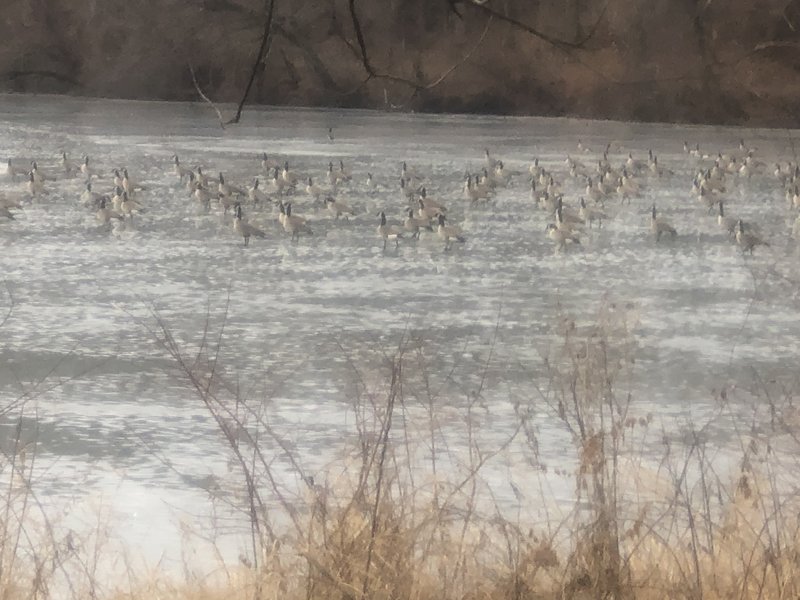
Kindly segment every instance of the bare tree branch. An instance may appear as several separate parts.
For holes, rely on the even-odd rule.
[[[238,106],[235,116],[227,124],[239,123],[242,112],[259,69],[265,61],[271,47],[272,36],[271,34],[275,0],[264,0],[269,3],[267,5],[265,22],[259,49],[251,71],[250,77]]]
[[[205,101],[213,108],[217,115],[220,126],[223,129],[225,129],[225,124],[222,115],[220,111],[217,107],[203,91],[198,83],[194,69],[190,63],[188,66],[192,79],[195,88],[201,98]]]
[[[574,41],[562,40],[551,36],[524,23],[514,18],[499,12],[489,6],[485,2],[481,3],[474,0],[465,4],[487,15],[495,17],[546,42],[551,45],[559,48],[580,49],[594,36],[607,11],[608,3],[604,4],[599,16],[595,22],[584,37]]]

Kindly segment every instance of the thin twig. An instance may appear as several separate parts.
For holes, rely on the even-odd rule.
[[[214,103],[203,91],[198,83],[194,69],[190,63],[188,67],[191,74],[193,83],[196,90],[201,98],[206,102],[213,108],[217,115],[219,124],[222,129],[225,129],[225,124],[222,115],[220,111]]]
[[[243,109],[248,97],[254,81],[258,73],[259,66],[262,66],[271,48],[272,34],[271,36],[275,0],[264,0],[269,2],[261,40],[259,49],[251,71],[250,77],[238,106],[235,116],[227,122],[230,124],[239,123]]]

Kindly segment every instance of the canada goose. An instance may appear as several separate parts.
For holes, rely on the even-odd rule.
[[[419,218],[431,220],[438,217],[439,215],[443,214],[441,210],[432,206],[428,206],[422,198],[418,198],[418,209],[417,214]]]
[[[438,224],[437,233],[439,237],[445,241],[445,250],[449,250],[451,241],[455,241],[459,243],[465,243],[466,239],[463,235],[461,228],[445,224],[445,214],[438,214]]]
[[[647,164],[643,161],[633,158],[632,153],[628,153],[628,158],[626,162],[626,167],[631,173],[635,174],[639,173],[647,169]]]
[[[276,191],[280,195],[284,193],[284,189],[291,187],[284,180],[280,175],[280,171],[278,167],[274,167],[273,172],[273,176],[271,182]]]
[[[40,169],[38,166],[37,161],[33,160],[31,163],[31,169],[30,173],[32,173],[34,177],[36,184],[42,186],[48,178]]]
[[[67,177],[72,177],[75,173],[77,169],[76,165],[69,160],[67,156],[66,152],[62,151],[61,154],[60,164],[62,170]]]
[[[123,190],[117,186],[114,190],[111,200],[113,209],[120,213],[122,212]]]
[[[429,219],[415,217],[413,209],[409,208],[408,211],[408,215],[404,222],[403,226],[406,231],[411,232],[412,239],[419,239],[420,231],[420,227],[432,232],[432,229]]]
[[[468,175],[464,184],[464,197],[472,203],[474,203],[480,200],[488,200],[490,196],[489,191],[478,187],[475,183],[474,185],[472,175]]]
[[[334,128],[330,127],[328,129],[328,137],[329,141],[333,142],[334,140],[334,136],[333,129]]]
[[[119,169],[114,168],[112,171],[114,175],[114,179],[113,180],[115,187],[119,187],[122,188],[123,186],[123,180],[119,170]]]
[[[377,185],[375,181],[374,180],[372,173],[368,172],[367,175],[366,184],[368,188],[374,189]]]
[[[240,204],[236,204],[233,225],[234,230],[242,236],[244,240],[244,246],[247,247],[251,236],[262,238],[266,237],[264,231],[243,220],[242,213],[242,209]]]
[[[401,176],[400,181],[401,194],[404,199],[410,203],[413,203],[417,196],[419,192],[407,184],[407,180]]]
[[[573,232],[565,230],[561,230],[553,223],[547,225],[546,230],[547,235],[555,244],[556,251],[564,250],[568,244],[580,245],[580,240],[577,234]]]
[[[193,193],[194,200],[199,206],[207,212],[210,210],[210,206],[212,197],[210,190],[203,186],[198,183]]]
[[[34,198],[43,192],[44,190],[43,184],[41,182],[37,182],[33,171],[31,171],[28,176],[27,189],[28,193]]]
[[[427,194],[426,188],[423,186],[419,191],[420,198],[424,203],[425,207],[435,209],[442,213],[447,213],[446,207],[442,204],[429,197]]]
[[[233,196],[246,196],[246,192],[239,187],[226,182],[224,177],[221,171],[218,176],[218,191],[220,195],[228,197]]]
[[[280,166],[278,162],[269,158],[266,152],[262,152],[261,167],[265,172],[269,173],[276,167]]]
[[[254,178],[252,187],[248,191],[248,198],[252,204],[257,205],[264,203],[269,201],[269,199],[263,191],[259,189],[259,178]]]
[[[539,164],[539,158],[534,158],[532,163],[529,167],[529,173],[533,179],[537,179],[541,175],[544,170]]]
[[[86,179],[90,179],[93,174],[93,170],[89,164],[90,159],[88,155],[85,155],[82,163],[80,167],[81,172]]]
[[[200,184],[195,175],[193,171],[189,170],[188,175],[187,181],[185,187],[189,194],[193,194],[198,187],[200,187]]]
[[[122,214],[126,216],[132,220],[134,212],[138,213],[142,213],[146,212],[143,206],[139,204],[136,200],[130,198],[127,192],[123,190],[122,195],[121,210]]]
[[[602,228],[602,221],[607,218],[605,213],[600,209],[587,206],[585,200],[582,196],[580,199],[580,207],[578,215],[584,222],[588,222],[590,229],[594,221],[598,221],[598,227]]]
[[[603,204],[608,198],[608,194],[601,187],[595,186],[591,177],[589,177],[586,184],[585,193],[588,197],[596,203]]]
[[[189,174],[193,174],[191,170],[184,167],[180,164],[180,160],[177,154],[172,156],[174,164],[173,171],[181,183],[184,178],[189,176]]]
[[[307,182],[305,189],[306,193],[310,196],[317,200],[321,196],[327,192],[321,188],[313,183],[313,179],[310,177],[308,177]]]
[[[282,223],[284,230],[291,235],[292,240],[299,239],[301,233],[305,233],[309,235],[313,235],[312,231],[308,225],[306,219],[291,213],[292,207],[292,203],[287,203],[285,206],[285,214]]]
[[[338,175],[341,181],[350,181],[352,178],[351,174],[349,170],[345,168],[343,161],[340,158],[339,163],[340,170]]]
[[[291,186],[296,186],[298,179],[294,172],[290,171],[288,161],[285,160],[281,176],[284,182]]]
[[[719,211],[717,220],[719,225],[721,229],[727,233],[732,236],[736,233],[737,220],[733,218],[725,216],[724,211],[724,203],[721,199],[719,202]]]
[[[338,220],[339,216],[344,214],[347,219],[349,214],[350,216],[354,214],[353,210],[345,203],[330,196],[326,196],[325,201],[326,207],[329,212],[334,215],[335,219]]]
[[[127,168],[123,168],[122,173],[123,175],[122,180],[122,184],[123,190],[127,192],[131,197],[136,189],[145,189],[141,186],[134,186],[134,185],[129,175]]]
[[[485,159],[487,168],[493,169],[498,165],[498,161],[491,156],[488,148],[485,148],[484,151]]]
[[[383,240],[383,249],[385,250],[388,241],[394,241],[397,248],[399,244],[399,240],[404,238],[400,230],[396,225],[388,225],[384,211],[380,211],[378,215],[380,219],[380,223],[377,229],[377,233]]]
[[[198,166],[196,170],[196,178],[200,185],[207,187],[209,186],[209,179],[207,175],[203,172],[202,167]]]
[[[752,233],[746,232],[744,230],[744,225],[741,219],[738,219],[736,225],[736,237],[735,237],[737,244],[741,247],[743,252],[748,251],[752,255],[756,246],[760,245],[769,246],[769,243]]]
[[[669,223],[662,219],[657,217],[656,205],[653,203],[651,211],[651,230],[656,236],[656,241],[658,242],[663,234],[667,233],[671,235],[673,239],[677,236],[677,232]]]
[[[101,197],[98,210],[96,212],[96,220],[102,224],[108,224],[113,219],[123,220],[123,216],[119,213],[107,207],[107,201],[106,197]]]
[[[326,177],[330,186],[336,186],[339,180],[338,176],[334,169],[332,161],[329,161],[328,168],[327,167]]]
[[[238,196],[227,195],[217,192],[217,199],[218,203],[223,209],[223,214],[226,215],[229,209],[234,209],[239,204],[239,200]]]
[[[94,207],[99,205],[101,201],[105,196],[92,190],[92,182],[86,182],[86,187],[85,191],[81,195],[81,199],[84,206],[89,207]]]
[[[565,228],[574,229],[582,227],[585,223],[583,219],[576,213],[572,210],[564,206],[562,196],[557,196],[555,214],[557,221],[559,229]]]
[[[532,178],[530,182],[530,189],[529,196],[532,201],[538,205],[541,201],[547,194],[546,192],[539,192],[537,189],[536,179]]]

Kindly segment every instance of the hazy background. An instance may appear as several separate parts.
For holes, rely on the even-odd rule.
[[[375,77],[368,82],[347,0],[275,0],[272,47],[256,78],[250,98],[253,103],[351,107],[394,107],[406,110],[587,116],[605,118],[797,126],[800,119],[800,34],[800,0],[488,0],[483,6],[451,0],[356,0],[355,5],[373,70],[402,80]],[[237,101],[246,87],[262,36],[268,0],[4,0],[0,21],[0,91],[51,92],[110,97],[177,100],[198,99],[188,67],[192,64],[203,89],[214,101]],[[415,89],[410,82],[428,86],[457,64],[450,75],[429,89]],[[525,29],[532,28],[553,39],[547,41]]]

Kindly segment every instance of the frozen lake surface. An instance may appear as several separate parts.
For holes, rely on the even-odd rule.
[[[38,202],[28,201],[24,182],[2,177],[0,195],[25,199],[14,221],[0,220],[0,304],[14,308],[0,332],[0,407],[21,396],[32,397],[25,414],[26,435],[38,441],[37,489],[47,506],[101,507],[112,512],[113,531],[136,554],[173,568],[180,563],[182,518],[202,524],[209,513],[206,488],[226,485],[228,458],[213,421],[148,331],[154,307],[183,342],[197,343],[209,312],[215,333],[228,308],[221,361],[249,396],[267,398],[272,422],[291,440],[309,473],[324,469],[352,430],[353,368],[378,383],[384,358],[405,334],[425,349],[444,425],[462,418],[461,409],[484,375],[480,435],[486,445],[504,440],[516,426],[512,402],[534,402],[546,374],[542,364],[560,311],[587,323],[605,297],[637,313],[636,414],[650,414],[670,432],[713,415],[713,389],[736,382],[744,388],[754,369],[765,378],[796,377],[800,332],[797,289],[781,278],[797,276],[798,256],[782,186],[772,174],[776,160],[795,160],[788,131],[665,126],[558,119],[407,115],[352,111],[247,109],[243,124],[222,131],[206,106],[39,97],[0,96],[1,156],[24,168],[33,158],[51,178]],[[292,199],[295,212],[311,218],[314,234],[293,243],[277,224],[277,207],[245,207],[246,217],[267,233],[245,248],[223,211],[200,212],[173,172],[172,156],[243,187],[257,175],[270,191],[259,160],[263,151],[324,185],[327,162],[341,160],[354,176],[336,192],[358,213],[353,219],[335,221],[300,187]],[[566,204],[574,206],[586,183],[569,177],[564,160],[569,153],[592,169],[608,141],[611,163],[621,165],[630,153],[643,160],[650,148],[674,175],[641,178],[645,191],[628,205],[612,198],[605,207],[613,218],[583,235],[581,248],[555,254],[544,229],[552,217],[532,206],[527,168],[535,156],[561,183]],[[757,223],[772,245],[745,257],[690,194],[691,179],[701,161],[683,152],[684,139],[710,152],[735,151],[742,137],[769,167],[750,179],[729,176],[728,212]],[[446,252],[435,233],[382,250],[375,214],[384,209],[391,221],[401,223],[406,205],[398,184],[402,160],[426,177],[427,194],[447,204],[449,222],[461,226],[468,241]],[[112,193],[112,168],[127,167],[133,180],[146,188],[136,196],[147,211],[114,228],[101,226],[80,200],[84,181],[58,172],[62,150],[77,164],[83,155],[91,156],[95,191]],[[519,174],[488,203],[472,207],[462,195],[465,170],[480,171],[485,147]],[[538,421],[541,461],[558,468],[571,442],[543,406]],[[515,503],[507,481],[527,479],[511,447],[485,473],[501,501]],[[655,202],[679,232],[678,239],[656,244],[649,228],[649,207]],[[17,414],[0,419],[0,437],[10,437]],[[722,426],[711,430],[722,448],[735,433]],[[566,478],[553,494],[568,500],[574,483]],[[456,454],[465,441],[455,436],[446,443]],[[595,152],[578,154],[578,139]],[[378,185],[373,189],[365,182],[369,171]],[[234,559],[240,545],[229,543]]]

